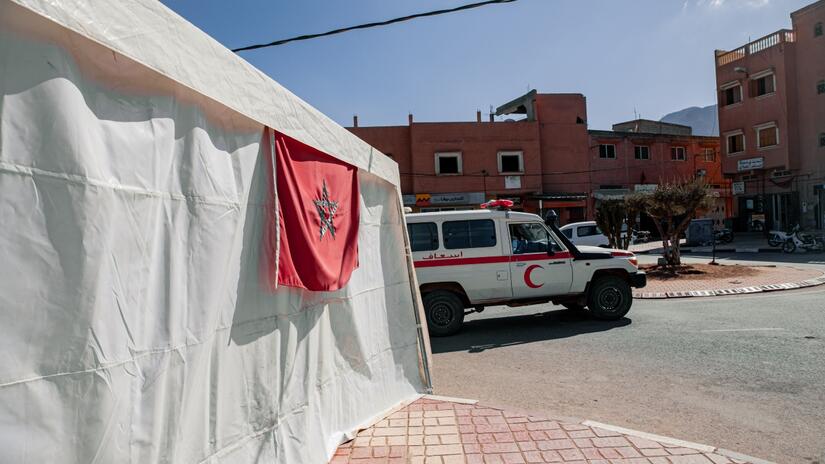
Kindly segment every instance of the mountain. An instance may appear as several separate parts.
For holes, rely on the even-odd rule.
[[[717,105],[711,105],[704,107],[690,107],[666,115],[659,121],[686,125],[692,127],[694,135],[711,136],[719,136]]]

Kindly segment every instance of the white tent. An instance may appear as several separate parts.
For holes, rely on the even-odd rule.
[[[43,0],[0,0],[0,355],[0,463],[139,463],[264,462],[309,463],[326,461],[341,441],[398,405],[428,389],[428,352],[401,207],[397,165],[157,2],[150,0],[115,2]],[[260,142],[265,125],[359,167],[360,186],[359,267],[344,290],[318,293],[281,287],[275,294],[261,290],[258,274],[266,185]]]

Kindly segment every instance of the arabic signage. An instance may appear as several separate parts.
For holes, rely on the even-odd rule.
[[[734,182],[731,184],[732,190],[733,195],[741,195],[745,193],[745,182]]]
[[[738,161],[737,166],[738,171],[748,171],[756,169],[761,169],[764,165],[764,157],[760,157],[756,158],[743,159]]]
[[[467,193],[453,193],[403,195],[403,201],[405,206],[419,206],[417,207],[436,205],[467,205],[480,204],[485,201],[483,192],[471,192]]]

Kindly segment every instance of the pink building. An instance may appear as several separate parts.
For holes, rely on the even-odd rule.
[[[658,183],[704,175],[720,199],[709,215],[721,223],[731,210],[729,184],[721,173],[718,137],[693,137],[691,127],[646,120],[638,120],[614,125],[612,131],[587,131],[586,98],[579,94],[539,94],[534,90],[501,106],[484,122],[479,111],[474,122],[415,122],[411,115],[407,126],[359,127],[356,117],[351,131],[398,162],[405,203],[416,211],[478,208],[480,203],[490,199],[505,198],[514,200],[517,209],[543,214],[548,209],[557,210],[561,224],[594,218],[596,204],[600,199],[621,196],[629,192],[654,188]],[[496,115],[506,117],[504,121],[494,121]]]
[[[730,51],[717,50],[715,54],[719,112],[719,122],[723,153],[722,170],[733,182],[732,189],[736,197],[734,206],[738,230],[758,230],[762,226],[786,229],[798,222],[805,227],[825,228],[825,34],[822,27],[825,22],[825,0],[820,0],[791,14],[793,29],[783,29]]]
[[[507,198],[515,201],[517,209],[535,212],[552,208],[558,211],[563,222],[582,220],[590,216],[588,209],[588,140],[585,96],[578,94],[538,94],[535,90],[498,108],[496,114],[514,117],[505,121],[494,121],[494,114],[485,122],[478,111],[475,122],[415,122],[411,114],[407,126],[359,127],[355,118],[351,131],[395,160],[399,164],[402,191],[405,195],[405,204],[419,211],[477,208],[480,203],[490,199]]]

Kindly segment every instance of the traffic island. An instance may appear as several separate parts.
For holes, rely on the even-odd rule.
[[[646,464],[759,464],[765,461],[714,447],[593,422],[566,418],[553,418],[521,411],[480,404],[475,401],[431,396],[424,396],[392,413],[369,428],[360,431],[354,439],[341,445],[331,461],[334,464],[379,463],[415,464],[556,463],[566,462],[585,464],[627,463]]]
[[[639,267],[647,273],[648,279],[646,287],[634,292],[634,298],[649,299],[719,296],[788,290],[815,286],[825,284],[825,273],[818,269],[779,265],[724,265],[693,264],[678,266],[666,266],[648,265]]]

